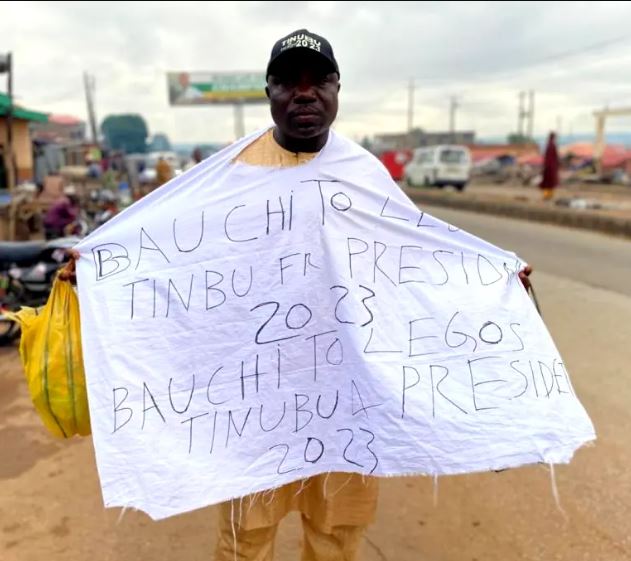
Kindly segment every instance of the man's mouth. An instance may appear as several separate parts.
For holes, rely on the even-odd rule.
[[[290,110],[290,115],[293,116],[318,115],[319,115],[320,112],[315,107],[305,106],[304,107],[300,107],[291,111]]]
[[[318,111],[313,109],[307,108],[302,108],[291,112],[290,117],[296,124],[305,126],[317,124],[320,119],[320,115]]]
[[[297,114],[293,116],[294,121],[295,121],[299,123],[312,123],[318,120],[318,115],[313,113],[300,113],[302,114]]]

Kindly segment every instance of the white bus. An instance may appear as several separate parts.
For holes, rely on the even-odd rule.
[[[404,180],[408,186],[429,186],[444,187],[450,185],[460,191],[464,189],[470,177],[471,167],[471,157],[469,149],[465,146],[449,145],[441,145],[416,149],[411,160],[404,168]]]

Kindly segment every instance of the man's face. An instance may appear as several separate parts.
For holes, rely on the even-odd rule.
[[[180,86],[185,90],[188,86],[190,81],[189,80],[189,75],[186,73],[181,73],[179,76],[179,80]]]
[[[279,130],[289,138],[306,139],[317,137],[327,131],[337,116],[339,84],[338,76],[327,61],[316,53],[310,53],[302,50],[285,53],[271,68],[266,92],[269,99],[272,117]]]

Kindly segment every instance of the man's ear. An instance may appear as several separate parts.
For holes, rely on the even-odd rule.
[[[338,81],[337,89],[338,93],[339,93],[341,86],[341,85]]]
[[[265,88],[265,92],[268,99],[270,98],[269,88],[267,85]]]

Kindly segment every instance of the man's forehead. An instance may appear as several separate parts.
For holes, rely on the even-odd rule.
[[[298,75],[305,72],[316,74],[327,74],[336,72],[333,65],[326,60],[316,54],[315,56],[306,51],[300,52],[288,52],[279,57],[273,64],[270,70],[270,74],[276,76]]]

